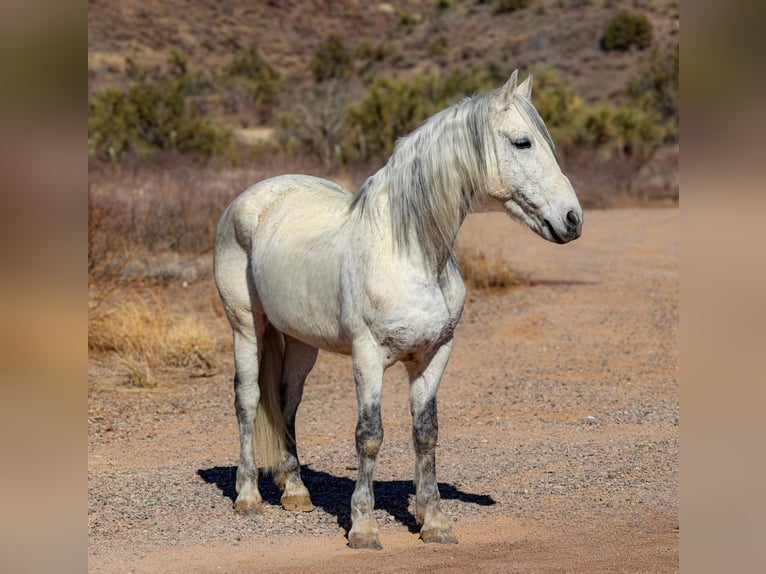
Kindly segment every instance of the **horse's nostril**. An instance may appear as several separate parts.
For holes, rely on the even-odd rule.
[[[578,216],[574,210],[570,210],[567,214],[566,218],[568,222],[571,226],[575,226],[578,225],[579,221],[579,217]]]

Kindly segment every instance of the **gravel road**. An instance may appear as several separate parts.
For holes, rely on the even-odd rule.
[[[454,520],[458,546],[422,545],[413,516],[413,454],[404,370],[395,366],[386,375],[383,402],[385,437],[375,475],[376,513],[384,551],[352,551],[345,546],[356,461],[354,450],[355,403],[349,358],[322,353],[307,383],[297,428],[304,480],[318,509],[311,513],[290,514],[280,509],[278,492],[268,479],[262,482],[266,508],[263,516],[243,517],[232,512],[237,444],[227,326],[219,311],[210,279],[176,291],[208,321],[221,343],[220,360],[212,377],[190,378],[182,371],[173,371],[154,389],[127,388],[105,358],[89,362],[89,572],[100,572],[534,572],[678,572],[678,511],[679,391],[678,387],[679,209],[586,211],[583,238],[564,247],[547,243],[499,213],[471,214],[461,230],[459,246],[499,254],[530,279],[530,285],[499,292],[470,292],[451,359],[439,395],[440,435],[436,467],[445,512]]]

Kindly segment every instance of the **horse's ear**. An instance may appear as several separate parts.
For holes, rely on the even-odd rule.
[[[509,103],[514,93],[517,88],[518,70],[514,70],[509,79],[503,87],[501,91],[502,99],[505,103]]]
[[[527,99],[531,100],[532,89],[533,85],[533,77],[531,73],[527,77],[517,88],[518,93]]]

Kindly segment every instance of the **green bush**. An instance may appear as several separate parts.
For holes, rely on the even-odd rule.
[[[420,15],[415,14],[405,11],[398,11],[398,23],[399,27],[408,33],[417,25],[420,23],[421,19]]]
[[[608,51],[613,50],[626,51],[632,48],[645,49],[651,45],[653,37],[653,31],[651,23],[644,14],[636,14],[625,12],[619,12],[605,27],[601,41],[602,49]]]
[[[659,122],[656,115],[631,106],[622,106],[615,110],[613,120],[616,134],[612,144],[617,149],[627,155],[642,157],[648,157],[665,139],[666,131]]]
[[[395,140],[417,128],[424,120],[448,105],[486,86],[486,76],[475,68],[467,72],[455,71],[445,76],[435,67],[426,72],[410,77],[378,76],[371,84],[366,95],[357,103],[347,107],[346,120],[352,155],[365,159],[385,157],[391,153]]]
[[[496,0],[495,11],[497,13],[508,13],[513,12],[517,10],[522,9],[528,6],[531,0]]]
[[[368,40],[363,40],[353,51],[353,57],[367,62],[381,62],[387,57],[388,50],[384,42],[375,46]]]
[[[535,76],[535,89],[533,93],[533,99],[555,142],[562,146],[576,145],[593,148],[606,147],[625,155],[642,156],[651,152],[659,146],[667,136],[667,130],[659,120],[657,114],[633,103],[620,106],[604,103],[587,105],[550,71],[545,70]]]
[[[534,75],[534,88],[532,96],[536,108],[545,122],[555,142],[564,144],[574,142],[582,139],[582,126],[584,106],[583,101],[577,96],[550,70],[542,70]]]
[[[133,150],[139,141],[138,128],[138,118],[136,108],[124,92],[109,88],[98,92],[88,101],[88,122],[89,144],[97,154],[104,158],[115,158],[125,152]]]
[[[594,148],[605,146],[628,156],[641,157],[646,157],[662,143],[666,135],[666,131],[658,120],[656,115],[633,106],[613,106],[601,103],[584,110],[582,128],[578,138],[580,142]]]
[[[275,90],[280,78],[279,73],[265,60],[261,54],[257,44],[254,43],[243,49],[240,54],[236,56],[226,68],[226,72],[228,76],[239,76],[259,81],[264,84],[264,90],[269,91]]]
[[[319,44],[310,62],[310,68],[317,82],[323,82],[331,79],[347,77],[352,71],[351,67],[354,53],[351,50],[347,49],[343,41],[339,36],[332,34]]]
[[[160,80],[150,80],[146,74],[138,74],[142,79],[133,83],[126,93],[112,88],[99,91],[88,102],[88,131],[89,147],[98,157],[114,159],[125,153],[147,154],[154,150],[171,150],[212,155],[224,151],[231,143],[232,137],[229,131],[200,118],[193,108],[188,104],[185,91],[185,75],[179,75],[180,65],[174,68],[174,75],[161,75]]]
[[[677,43],[674,48],[667,50],[654,49],[642,59],[642,70],[629,84],[626,91],[631,100],[642,109],[656,113],[662,120],[670,126],[673,136],[677,136],[679,117],[679,46]]]
[[[396,139],[411,132],[433,114],[466,96],[496,85],[496,69],[460,71],[444,74],[434,67],[426,72],[406,77],[385,75],[376,77],[362,97],[349,104],[344,82],[320,84],[326,93],[303,95],[307,105],[278,116],[277,138],[285,152],[310,154],[323,160],[327,165],[355,160],[382,160],[392,153]],[[535,74],[534,102],[558,146],[564,149],[574,147],[590,149],[604,148],[628,157],[642,158],[658,147],[668,136],[668,129],[653,110],[644,108],[631,101],[619,106],[607,103],[589,105],[576,95],[550,70],[542,70]]]
[[[241,51],[224,69],[224,81],[227,91],[224,101],[225,108],[231,112],[239,112],[248,107],[252,108],[262,114],[262,119],[267,120],[270,116],[272,108],[276,102],[281,81],[280,75],[268,61],[263,58],[257,45],[253,43]]]

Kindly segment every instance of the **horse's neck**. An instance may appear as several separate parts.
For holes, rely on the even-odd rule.
[[[459,230],[470,208],[470,201],[466,202],[461,201],[454,218],[445,225],[444,221],[439,228],[444,237],[442,241],[436,241],[433,236],[423,232],[422,225],[432,225],[431,221],[420,220],[414,216],[410,218],[408,228],[403,231],[407,234],[406,241],[394,241],[401,255],[406,254],[412,261],[419,261],[437,275],[439,275],[452,255],[455,241]],[[377,199],[383,203],[382,207],[394,235],[397,231],[392,219],[396,215],[392,213],[390,189],[386,189],[384,193],[378,194]],[[456,185],[453,189],[449,189],[448,192],[456,195],[464,193],[464,189]],[[378,177],[387,178],[387,174],[378,173]],[[382,172],[388,168],[387,166],[379,170]],[[406,165],[399,169],[410,169]],[[467,188],[470,183],[462,182]],[[426,190],[427,193],[434,190]]]
[[[420,128],[399,142],[387,164],[365,182],[352,205],[359,214],[379,223],[385,220],[391,231],[393,244],[400,255],[420,256],[432,269],[441,270],[452,254],[454,244],[459,228],[468,212],[474,192],[483,193],[486,183],[487,173],[483,148],[482,129],[476,126],[476,118],[467,117],[470,108],[458,107],[448,109],[430,119]]]

